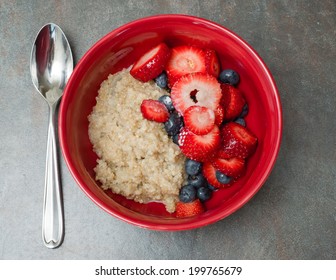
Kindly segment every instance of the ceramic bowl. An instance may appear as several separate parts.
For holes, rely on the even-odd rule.
[[[59,118],[59,132],[61,148],[67,165],[72,175],[79,186],[91,200],[113,216],[132,224],[145,228],[159,230],[185,230],[201,227],[223,219],[238,210],[254,196],[265,182],[273,167],[277,157],[280,145],[282,132],[282,116],[281,105],[276,85],[270,71],[257,53],[244,40],[228,29],[208,20],[191,16],[181,15],[159,15],[140,19],[126,24],[112,31],[102,38],[89,49],[76,66],[74,71],[67,85],[60,105]],[[94,168],[96,164],[97,156],[93,151],[88,135],[88,116],[92,111],[100,84],[110,73],[114,73],[130,66],[147,50],[161,42],[165,42],[169,47],[186,44],[213,49],[218,53],[222,69],[230,68],[236,70],[240,76],[239,88],[243,93],[249,106],[249,112],[246,119],[249,129],[258,137],[258,147],[253,156],[249,158],[245,175],[239,180],[231,188],[215,192],[212,198],[205,204],[207,211],[200,215],[188,218],[175,218],[173,214],[167,213],[163,205],[158,203],[141,204],[112,193],[103,191],[95,179]]]

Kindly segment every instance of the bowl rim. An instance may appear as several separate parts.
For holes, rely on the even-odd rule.
[[[234,213],[242,207],[259,191],[266,181],[275,165],[280,149],[282,139],[283,125],[282,107],[278,90],[274,78],[266,64],[260,56],[247,42],[234,32],[223,26],[217,23],[207,19],[195,16],[182,14],[165,14],[163,15],[153,15],[137,19],[122,25],[111,31],[105,35],[89,48],[78,62],[66,86],[59,106],[58,129],[61,150],[66,164],[71,174],[75,181],[88,197],[97,205],[111,215],[130,224],[143,228],[155,230],[176,231],[193,229],[209,225],[219,221]],[[274,150],[272,155],[269,160],[269,163],[263,174],[254,188],[245,193],[243,197],[236,201],[234,205],[226,210],[203,218],[199,220],[192,220],[186,219],[186,223],[174,224],[170,224],[166,223],[158,224],[148,221],[140,221],[136,218],[130,217],[123,213],[116,212],[111,210],[108,204],[95,197],[94,193],[89,189],[77,170],[71,158],[69,147],[66,144],[66,128],[65,130],[66,120],[65,118],[68,105],[68,100],[71,93],[69,89],[76,74],[81,71],[85,63],[98,46],[104,44],[106,40],[135,25],[154,20],[163,20],[169,19],[193,21],[197,20],[200,23],[212,26],[217,29],[221,29],[236,41],[254,58],[257,63],[263,70],[269,84],[272,88],[272,93],[274,97],[278,122],[275,124],[278,131],[274,144]]]

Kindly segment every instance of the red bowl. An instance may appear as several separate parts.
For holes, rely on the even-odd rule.
[[[254,196],[264,183],[273,168],[279,150],[282,133],[282,113],[280,100],[275,83],[267,67],[260,57],[247,43],[234,33],[217,24],[201,18],[182,15],[160,15],[137,20],[120,27],[105,36],[89,49],[77,65],[67,85],[61,102],[59,114],[59,132],[61,148],[67,165],[73,177],[87,196],[103,209],[112,215],[131,224],[146,228],[158,230],[183,230],[195,228],[211,224],[228,216],[240,208]],[[249,104],[249,113],[246,119],[249,129],[258,137],[259,143],[255,153],[248,161],[246,173],[232,188],[215,192],[211,200],[206,203],[207,211],[201,215],[189,218],[178,219],[166,212],[163,205],[159,203],[140,204],[109,192],[104,192],[95,180],[94,169],[97,157],[93,151],[88,135],[88,116],[92,111],[100,84],[109,75],[129,66],[148,49],[163,41],[170,46],[189,44],[216,50],[220,59],[222,69],[229,68],[235,69],[240,75],[241,79],[239,86]]]

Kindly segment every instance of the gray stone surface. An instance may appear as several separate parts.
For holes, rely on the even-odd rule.
[[[134,0],[112,1],[19,1],[1,0],[0,5],[0,233],[0,259],[246,259],[336,259],[336,119],[335,115],[336,93],[335,73],[336,69],[336,2],[332,0],[319,1],[279,0],[184,1],[180,0],[154,1]],[[156,232],[135,227],[113,218],[91,202],[77,186],[63,161],[62,169],[66,232],[64,243],[60,248],[53,250],[44,247],[41,238],[41,228],[47,122],[47,106],[34,90],[30,77],[29,66],[31,46],[37,31],[47,22],[54,22],[62,27],[72,45],[75,61],[79,60],[93,43],[116,27],[140,17],[163,13],[183,13],[207,18],[227,27],[237,33],[253,46],[268,65],[277,82],[283,106],[284,126],[283,141],[278,160],[271,175],[259,193],[243,208],[226,219],[204,228],[182,232]]]

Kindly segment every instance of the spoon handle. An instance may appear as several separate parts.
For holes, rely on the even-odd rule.
[[[62,204],[62,194],[59,173],[59,168],[57,147],[56,138],[56,122],[57,116],[56,111],[57,101],[53,105],[49,105],[50,110],[49,115],[48,137],[47,144],[46,167],[44,196],[43,215],[42,236],[45,246],[49,248],[55,248],[61,245],[64,235],[63,205]]]

